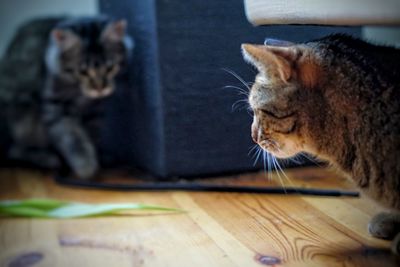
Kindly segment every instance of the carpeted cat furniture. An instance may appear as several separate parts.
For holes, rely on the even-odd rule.
[[[109,134],[115,145],[110,147],[129,163],[146,169],[160,177],[198,176],[259,169],[264,165],[260,161],[254,165],[255,159],[248,155],[250,148],[254,145],[250,136],[250,127],[252,119],[247,112],[245,102],[236,102],[247,98],[239,93],[237,89],[223,87],[230,85],[245,88],[243,84],[223,69],[233,70],[247,82],[252,82],[255,74],[251,67],[243,62],[240,47],[241,43],[262,43],[266,37],[299,41],[320,37],[338,31],[359,34],[360,28],[342,28],[283,26],[254,28],[246,19],[242,0],[206,1],[199,0],[181,1],[177,0],[113,1],[100,0],[100,7],[102,12],[118,17],[124,17],[128,19],[130,34],[135,38],[136,44],[135,51],[128,81],[122,85],[125,89],[111,108],[114,118],[119,116],[118,123],[110,117],[112,126]]]

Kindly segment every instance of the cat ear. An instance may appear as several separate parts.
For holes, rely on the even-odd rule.
[[[264,45],[273,46],[279,46],[284,47],[293,46],[296,44],[289,41],[282,40],[270,38],[266,38],[264,42]]]
[[[304,85],[308,87],[313,87],[316,85],[318,77],[318,68],[313,55],[311,54],[310,50],[305,47],[298,45],[291,45],[285,44],[284,46],[274,45],[257,45],[243,44],[242,49],[245,60],[257,67],[260,72],[279,75],[280,79],[287,83],[292,78],[296,79]]]
[[[271,50],[269,46],[262,45],[242,44],[242,51],[244,59],[248,62],[256,67],[260,72],[272,74],[278,74],[283,81],[286,82],[291,78],[292,72],[290,62],[280,55],[276,54]]]
[[[294,45],[290,46],[266,46],[267,49],[276,55],[282,57],[289,62],[292,76],[304,85],[310,88],[315,87],[318,81],[318,77],[319,69],[316,63],[316,57],[312,54],[311,49],[303,45]]]
[[[120,20],[109,23],[108,25],[107,25],[102,34],[102,38],[105,40],[116,42],[120,42],[124,39],[126,32],[127,25],[127,21],[125,20]]]
[[[52,39],[57,45],[60,49],[65,50],[69,49],[74,46],[79,45],[80,41],[79,37],[71,31],[70,30],[58,29],[53,29],[51,32],[51,37]]]

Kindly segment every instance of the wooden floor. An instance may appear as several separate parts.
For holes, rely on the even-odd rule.
[[[185,209],[187,213],[174,214],[138,212],[124,216],[61,220],[0,218],[0,265],[5,267],[72,266],[115,266],[120,267],[131,266],[197,266],[201,267],[216,266],[242,267],[259,266],[378,266],[382,267],[400,266],[400,261],[388,252],[389,242],[371,238],[367,232],[367,223],[370,217],[381,209],[367,199],[346,197],[315,197],[227,193],[177,192],[112,192],[62,187],[54,183],[50,177],[37,172],[5,169],[0,171],[0,199],[14,199],[36,197],[46,197],[89,202],[141,202]],[[331,172],[316,168],[286,171],[292,184],[305,187],[340,188],[352,188],[351,184]],[[279,178],[274,173],[273,181],[269,181],[262,172],[238,177],[213,180],[218,183],[275,185]]]

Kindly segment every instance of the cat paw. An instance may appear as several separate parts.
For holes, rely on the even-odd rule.
[[[371,235],[378,238],[385,239],[393,239],[400,231],[400,214],[383,212],[374,216],[370,221],[368,225],[368,230]]]
[[[98,164],[97,160],[93,159],[76,159],[73,165],[71,166],[74,173],[78,178],[83,179],[87,179],[85,180],[92,178],[96,173],[98,169]]]
[[[394,253],[396,255],[400,255],[400,233],[397,233],[397,234],[393,241],[392,240],[391,249],[392,253]]]

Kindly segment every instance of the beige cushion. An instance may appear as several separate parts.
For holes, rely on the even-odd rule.
[[[400,0],[336,0],[332,1],[316,0],[244,0],[246,14],[249,21],[254,25],[273,24],[311,24],[334,25],[400,25]]]

